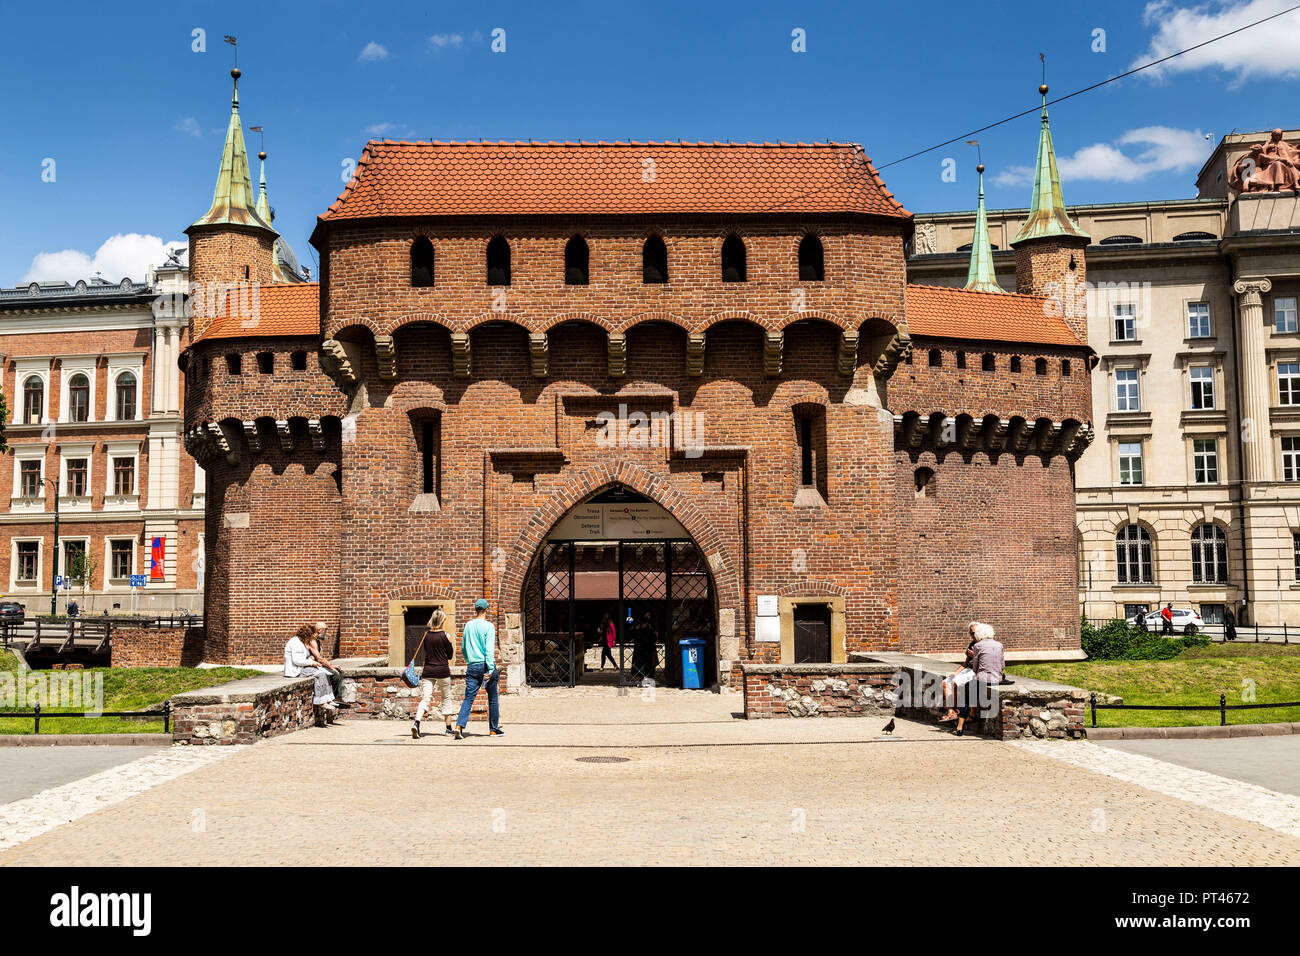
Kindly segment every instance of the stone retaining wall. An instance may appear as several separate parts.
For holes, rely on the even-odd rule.
[[[749,718],[798,717],[873,716],[893,713],[894,707],[891,683],[895,668],[879,664],[743,664],[737,666],[743,679],[745,716]]]
[[[112,630],[110,649],[110,667],[192,667],[202,660],[204,645],[204,630],[200,628],[168,627],[116,627]]]
[[[294,679],[271,675],[237,681],[215,688],[176,695],[171,699],[173,743],[203,745],[249,744],[261,739],[295,731],[312,725],[316,718],[312,701],[314,682],[308,678]]]

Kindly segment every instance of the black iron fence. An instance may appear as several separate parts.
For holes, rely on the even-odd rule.
[[[171,710],[170,701],[165,701],[161,709],[146,711],[122,712],[116,711],[94,712],[79,712],[45,711],[44,716],[46,720],[68,718],[95,719],[107,717],[152,718],[163,717],[164,733],[170,733],[170,722]],[[34,720],[34,734],[39,735],[43,711],[39,704],[35,704],[32,711],[18,712],[0,711],[0,718],[25,718]]]
[[[203,626],[203,616],[184,612],[177,612],[168,615],[132,616],[65,617],[61,618],[39,617],[23,621],[0,619],[0,646],[7,648],[14,644],[22,645],[28,653],[44,650],[64,653],[76,647],[90,649],[92,653],[103,653],[108,650],[113,630],[121,628],[197,628]]]
[[[1287,623],[1273,625],[1250,625],[1236,624],[1232,641],[1243,643],[1272,643],[1290,645],[1293,633],[1300,646],[1300,625],[1292,629]],[[1206,623],[1201,625],[1182,626],[1175,624],[1173,628],[1173,636],[1178,637],[1196,634],[1202,635],[1216,642],[1225,642],[1229,640],[1226,626],[1218,623]],[[1084,618],[1084,622],[1099,628],[1111,623],[1116,618]],[[1161,634],[1163,629],[1159,625],[1145,628],[1150,633]]]
[[[1220,726],[1227,726],[1227,711],[1269,709],[1300,708],[1300,702],[1259,703],[1227,705],[1226,695],[1220,693],[1218,705],[1150,705],[1128,704],[1099,704],[1095,693],[1090,694],[1091,724],[1093,728],[1097,728],[1097,710],[1104,710],[1189,711],[1218,711],[1220,716]]]

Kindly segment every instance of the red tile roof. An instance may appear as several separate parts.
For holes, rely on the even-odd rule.
[[[831,143],[512,142],[401,142],[369,141],[346,188],[319,220],[467,215],[652,214],[685,213],[750,214],[795,213],[851,213],[900,218],[912,216],[892,196],[859,145]]]
[[[260,284],[255,298],[251,293],[241,298],[238,291],[230,292],[222,314],[214,318],[202,334],[195,338],[194,342],[220,338],[279,336],[314,336],[320,334],[319,295],[319,283]]]
[[[909,332],[916,336],[1069,346],[1085,345],[1069,327],[1048,298],[1028,295],[968,291],[958,288],[908,284],[906,288],[906,315]]]

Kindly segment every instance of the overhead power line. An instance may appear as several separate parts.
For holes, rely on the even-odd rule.
[[[1048,101],[1046,105],[1050,106],[1091,91],[1169,61],[1175,58],[1196,50],[1300,9],[1300,3],[1279,12],[1143,65]],[[1043,107],[1039,105],[1014,114],[1005,118],[907,155],[877,167],[882,170],[984,132],[1038,111]]]

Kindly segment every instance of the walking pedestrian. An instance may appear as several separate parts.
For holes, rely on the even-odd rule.
[[[1161,617],[1163,621],[1162,630],[1162,635],[1167,636],[1173,636],[1173,618],[1172,605],[1170,601],[1161,611]]]
[[[1237,636],[1236,631],[1236,618],[1230,606],[1225,609],[1223,619],[1225,631],[1225,637],[1227,641],[1235,641]]]
[[[420,682],[421,700],[417,708],[412,728],[412,738],[421,739],[420,724],[432,701],[432,695],[436,684],[439,695],[441,714],[444,718],[445,734],[454,735],[453,718],[457,711],[457,706],[451,697],[450,660],[454,654],[454,648],[443,628],[447,614],[440,608],[436,608],[427,623],[427,629],[423,639],[424,661]]]
[[[617,670],[618,665],[612,654],[612,649],[617,639],[616,627],[609,612],[605,612],[600,625],[599,632],[601,643],[601,654],[600,667],[603,672],[606,659]]]
[[[499,674],[494,660],[495,627],[487,618],[489,602],[481,597],[475,604],[475,616],[465,625],[461,641],[462,653],[467,663],[466,674],[465,696],[460,709],[454,736],[457,741],[463,739],[473,703],[481,686],[487,689],[489,718],[489,736],[504,736],[499,720],[498,685]]]

